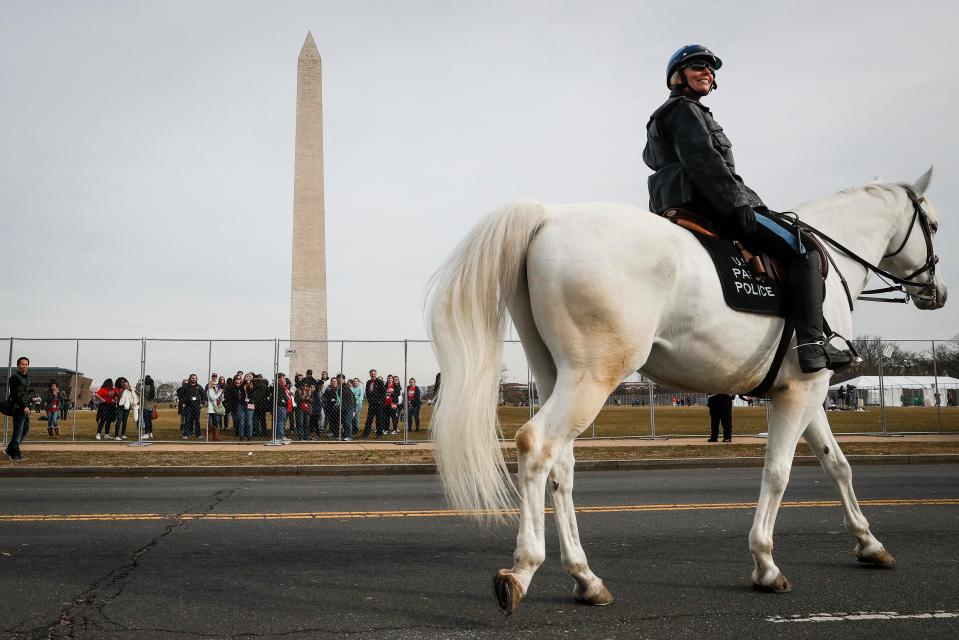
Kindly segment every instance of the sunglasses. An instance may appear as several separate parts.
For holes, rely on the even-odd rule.
[[[715,68],[707,62],[701,61],[695,61],[683,66],[684,68],[688,68],[698,72],[702,71],[707,70],[711,73],[715,74]]]

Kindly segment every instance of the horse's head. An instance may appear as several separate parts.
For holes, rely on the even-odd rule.
[[[900,184],[907,197],[893,235],[879,267],[901,278],[903,286],[911,297],[916,307],[924,310],[941,308],[946,303],[947,289],[937,268],[938,257],[935,253],[933,242],[939,226],[939,214],[925,194],[932,178],[932,167],[913,184]]]

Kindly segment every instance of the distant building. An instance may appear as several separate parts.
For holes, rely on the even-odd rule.
[[[35,394],[42,394],[51,381],[56,382],[68,400],[72,402],[76,399],[76,405],[80,406],[89,402],[92,396],[92,380],[72,370],[55,367],[30,367],[28,375],[31,382],[31,392]],[[6,398],[7,394],[8,375],[4,374],[0,378],[0,397]]]

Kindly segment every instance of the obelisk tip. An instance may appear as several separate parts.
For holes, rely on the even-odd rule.
[[[320,56],[313,38],[311,31],[308,32],[300,53],[300,59],[309,58],[320,58]]]

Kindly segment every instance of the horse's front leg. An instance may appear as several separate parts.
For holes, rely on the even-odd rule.
[[[793,382],[788,388],[778,393],[773,399],[769,420],[767,445],[760,494],[753,524],[749,536],[749,544],[754,560],[752,583],[757,590],[780,593],[789,591],[792,586],[776,565],[772,558],[774,526],[783,495],[787,485],[796,448],[800,435],[810,420],[817,405],[817,384]]]
[[[840,495],[844,512],[844,522],[846,529],[857,539],[856,556],[860,561],[882,567],[890,568],[895,565],[895,559],[872,534],[868,522],[860,508],[852,484],[852,470],[830,429],[824,409],[820,408],[806,429],[803,438],[817,457],[827,476],[833,480]]]
[[[575,459],[573,441],[569,441],[562,449],[550,472],[547,485],[553,503],[560,544],[562,565],[565,571],[575,579],[576,583],[573,594],[577,601],[594,605],[606,605],[612,602],[613,598],[601,579],[590,570],[585,553],[580,542],[572,494]]]

